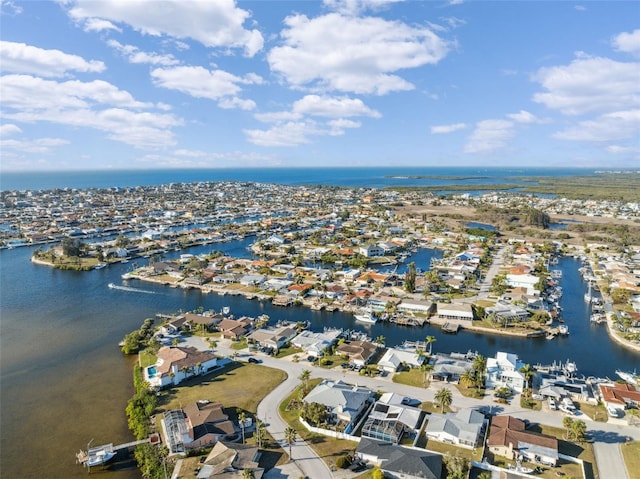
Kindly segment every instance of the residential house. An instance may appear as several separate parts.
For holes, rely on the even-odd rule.
[[[339,354],[348,356],[349,360],[355,364],[361,366],[365,366],[371,361],[377,350],[378,346],[375,344],[368,341],[355,340],[355,341],[344,342],[336,348],[336,353]]]
[[[640,407],[640,391],[637,391],[634,386],[626,383],[608,383],[610,384],[600,383],[599,387],[602,399],[607,409],[616,410],[622,410],[633,407],[637,408]]]
[[[466,448],[474,448],[481,442],[487,421],[484,414],[474,409],[462,409],[458,411],[444,414],[432,413],[429,418],[425,431],[428,438]]]
[[[345,425],[345,432],[349,432],[366,411],[373,400],[374,392],[367,388],[354,385],[347,384],[339,380],[335,381],[326,379],[320,383],[304,397],[303,401],[308,404],[315,403],[321,404],[325,406],[329,415],[328,422],[333,423],[341,423]]]
[[[388,348],[381,359],[378,362],[378,366],[389,373],[394,373],[403,365],[414,368],[420,367],[425,361],[426,357],[415,352],[415,350],[408,349]]]
[[[356,450],[356,455],[361,459],[378,465],[383,472],[385,478],[396,479],[441,479],[443,472],[442,455],[422,449],[405,447],[391,443],[363,437]]]
[[[342,329],[327,329],[322,332],[314,332],[309,330],[305,330],[300,333],[291,340],[291,344],[296,347],[302,349],[307,356],[318,357],[323,355],[325,349],[335,343],[342,333]]]
[[[283,347],[297,335],[297,331],[295,327],[283,326],[282,327],[272,328],[261,328],[254,331],[248,335],[249,341],[252,341],[260,347],[268,348],[277,351]]]
[[[440,318],[450,320],[456,320],[473,321],[473,312],[471,304],[465,303],[437,303],[437,313]]]
[[[212,445],[221,439],[233,439],[237,434],[237,428],[224,412],[222,404],[208,401],[200,401],[189,404],[183,408],[187,423],[187,431],[190,441],[187,446],[188,449],[199,448]]]
[[[200,328],[203,328],[208,331],[212,331],[215,326],[223,319],[223,316],[221,315],[209,313],[210,314],[205,314],[185,313],[184,315],[186,324],[193,330],[196,330]]]
[[[524,374],[519,372],[519,369],[525,365],[521,362],[516,354],[503,352],[497,352],[495,358],[487,358],[486,377],[485,384],[487,388],[495,388],[503,386],[507,387],[514,391],[521,393],[526,385]]]
[[[246,317],[237,319],[225,318],[220,321],[217,326],[218,330],[220,331],[223,338],[237,340],[247,334],[252,328],[252,323],[251,319]]]
[[[457,383],[465,372],[473,369],[473,359],[467,355],[457,353],[445,354],[439,353],[434,355],[430,359],[430,363],[432,364],[433,368],[430,373],[430,380],[452,382]]]
[[[358,252],[362,255],[366,257],[375,257],[384,256],[385,250],[381,247],[377,245],[364,245],[359,248]]]
[[[160,388],[172,385],[176,385],[188,378],[204,373],[213,369],[217,366],[217,358],[212,351],[200,351],[192,347],[185,347],[163,346],[158,350],[156,363],[152,366],[147,367],[143,369],[144,379],[153,387]]]
[[[424,300],[414,299],[408,299],[404,298],[397,306],[397,311],[405,313],[421,313],[427,315],[429,315],[435,312],[436,306],[433,302]]]
[[[257,447],[252,445],[233,443],[225,441],[218,441],[207,456],[205,460],[201,463],[199,472],[197,474],[197,479],[240,479],[246,477],[244,471],[250,470],[254,479],[262,479],[265,471],[259,464],[261,453]]]
[[[531,295],[536,293],[537,289],[534,287],[539,283],[540,278],[534,275],[528,274],[506,274],[506,282],[510,287],[514,288],[521,287],[526,289],[527,293]]]
[[[557,437],[527,431],[525,424],[522,420],[506,415],[504,416],[496,416],[492,419],[487,440],[487,445],[490,452],[513,460],[522,455],[526,460],[552,466],[556,465],[559,458]]]
[[[403,404],[403,397],[395,393],[384,393],[374,405],[372,409],[369,413],[361,433],[362,437],[366,437],[396,444],[400,442],[405,435],[415,438],[419,432],[424,421],[425,415],[424,411],[418,408]]]

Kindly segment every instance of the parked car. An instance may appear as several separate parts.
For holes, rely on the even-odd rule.
[[[401,402],[403,405],[416,407],[420,405],[421,403],[421,401],[408,397],[404,397]]]
[[[550,397],[549,396],[548,402],[550,409],[555,410],[557,410],[557,405],[554,398]]]
[[[258,364],[262,362],[261,360],[253,357],[250,357],[248,360],[249,363]]]

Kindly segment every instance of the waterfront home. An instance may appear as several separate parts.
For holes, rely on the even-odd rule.
[[[395,393],[384,393],[371,409],[363,426],[361,436],[379,440],[395,444],[399,443],[405,435],[416,438],[424,422],[425,412],[418,408],[403,404],[403,397]]]
[[[374,397],[374,391],[367,388],[348,384],[338,380],[336,381],[325,379],[314,388],[302,399],[306,404],[317,403],[325,406],[328,415],[327,422],[334,424],[342,424],[347,432],[351,429],[368,409]]]
[[[537,276],[529,274],[506,274],[506,282],[510,287],[515,288],[521,287],[527,290],[527,294],[531,295],[536,294],[537,291],[536,286],[541,279]]]
[[[161,420],[162,428],[165,438],[165,443],[169,449],[170,454],[180,454],[192,449],[197,449],[215,444],[219,439],[233,439],[237,434],[234,424],[229,420],[220,403],[212,403],[208,401],[200,401],[190,404],[183,409],[172,410],[164,413]]]
[[[485,415],[474,409],[467,408],[454,412],[444,414],[432,413],[429,417],[425,432],[427,438],[446,443],[453,444],[457,446],[468,448],[475,448],[481,441],[487,422]]]
[[[282,348],[288,343],[297,335],[297,331],[295,327],[283,326],[282,327],[270,328],[261,328],[254,331],[247,336],[247,339],[251,342],[255,343],[259,348],[266,348],[277,352],[278,350]]]
[[[158,350],[156,363],[152,366],[147,367],[143,369],[144,379],[149,383],[151,387],[160,388],[178,384],[184,380],[211,370],[217,366],[217,357],[210,351],[200,351],[192,347],[185,347],[163,346]]]
[[[381,247],[377,245],[364,245],[359,248],[358,251],[360,254],[366,257],[377,257],[384,256],[385,250]]]
[[[398,312],[409,313],[421,313],[425,315],[430,315],[434,313],[436,309],[436,304],[431,301],[418,299],[412,299],[404,298],[398,303],[396,308]]]
[[[342,355],[346,355],[353,364],[360,366],[364,366],[370,362],[378,349],[378,345],[368,341],[355,340],[355,341],[344,342],[336,347],[336,353]]]
[[[521,456],[529,461],[551,466],[555,466],[559,458],[557,437],[527,431],[525,423],[521,420],[508,415],[496,416],[492,418],[487,441],[488,450],[494,454],[514,460]]]
[[[199,472],[197,474],[197,479],[212,479],[219,478],[230,479],[244,477],[243,470],[250,470],[254,479],[261,479],[264,474],[264,469],[259,466],[259,461],[261,453],[257,447],[252,445],[233,443],[225,441],[218,441],[201,464]]]
[[[486,375],[485,384],[487,388],[491,388],[506,387],[521,394],[526,384],[524,374],[519,372],[519,369],[525,365],[521,362],[516,354],[503,352],[497,352],[495,358],[487,358]]]
[[[253,325],[251,318],[245,317],[237,319],[225,318],[220,321],[217,326],[218,331],[220,331],[223,338],[234,340],[237,340],[244,336],[252,329]]]
[[[458,353],[446,354],[439,353],[434,355],[430,358],[430,363],[433,367],[430,373],[430,379],[436,381],[443,381],[457,383],[464,373],[473,369],[473,363],[472,359],[463,355]]]
[[[437,314],[440,319],[454,320],[473,321],[473,310],[471,304],[465,303],[451,302],[453,303],[437,303]]]
[[[305,330],[301,332],[291,340],[291,344],[296,347],[301,349],[307,356],[318,357],[322,356],[324,354],[324,350],[334,344],[342,333],[342,329],[326,329],[322,332],[314,332],[309,330]]]
[[[527,321],[531,314],[525,309],[512,304],[499,301],[492,306],[487,307],[485,310],[487,315],[493,318],[493,320],[500,323],[507,322],[520,322]]]
[[[209,313],[202,314],[188,313],[184,313],[185,321],[185,326],[192,330],[196,330],[200,328],[204,328],[205,330],[210,331],[224,318],[222,315]]]
[[[394,348],[388,348],[382,357],[378,362],[378,367],[390,373],[395,373],[402,366],[413,368],[418,368],[423,364],[426,358],[424,354],[419,354],[414,350]]]
[[[356,455],[362,460],[375,464],[380,467],[385,477],[408,479],[440,479],[443,475],[442,455],[421,449],[405,447],[398,445],[365,437],[361,439],[356,450]]]
[[[603,403],[607,409],[623,411],[628,408],[636,408],[640,407],[640,391],[637,391],[634,386],[626,383],[599,383],[599,388]]]

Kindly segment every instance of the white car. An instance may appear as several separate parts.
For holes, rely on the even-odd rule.
[[[555,401],[554,398],[550,397],[549,396],[548,402],[550,409],[555,410],[557,410],[557,406]]]

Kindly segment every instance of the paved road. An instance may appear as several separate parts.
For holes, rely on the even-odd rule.
[[[370,378],[351,371],[344,371],[340,369],[327,369],[316,367],[305,361],[295,363],[289,358],[278,359],[260,354],[256,355],[242,352],[237,360],[246,361],[251,355],[261,359],[264,365],[286,371],[288,379],[271,392],[258,406],[258,417],[267,424],[267,430],[282,446],[288,453],[288,446],[284,438],[284,430],[287,426],[279,416],[278,405],[300,382],[298,378],[304,369],[311,370],[311,378],[324,378],[343,381],[383,392],[393,392],[423,401],[433,401],[436,392],[442,387],[447,387],[452,391],[453,401],[452,406],[456,408],[482,407],[493,414],[510,414],[529,421],[561,428],[564,415],[558,411],[549,411],[545,406],[541,412],[521,408],[519,398],[515,397],[509,405],[495,404],[492,397],[488,396],[481,400],[465,397],[452,385],[441,383],[433,383],[428,389],[393,383],[391,376]],[[589,435],[593,438],[597,464],[602,478],[628,479],[628,475],[624,466],[619,446],[629,437],[635,440],[640,440],[640,428],[609,422],[605,423],[595,422],[585,415],[577,417],[586,422]],[[292,455],[297,465],[307,476],[322,479],[333,477],[331,472],[313,450],[299,439],[292,448]],[[220,341],[215,351],[222,356],[232,356],[235,352],[228,347],[228,343]],[[191,337],[186,340],[193,346],[204,348],[208,347],[201,338]]]

